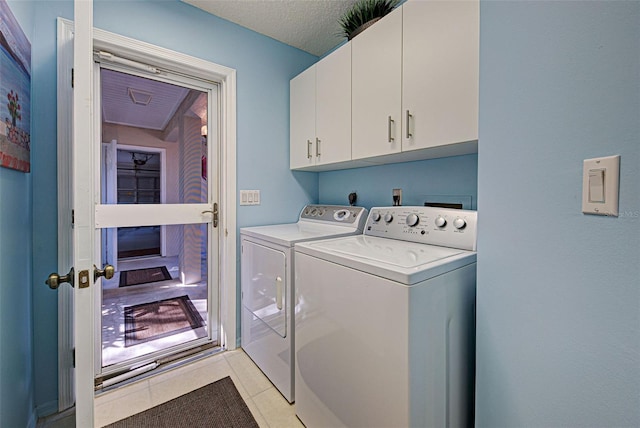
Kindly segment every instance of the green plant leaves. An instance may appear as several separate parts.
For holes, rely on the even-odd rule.
[[[361,0],[353,5],[351,9],[345,13],[345,15],[339,19],[339,23],[344,31],[340,34],[350,39],[354,31],[355,31],[362,25],[376,18],[380,18],[392,11],[399,2],[399,0]]]

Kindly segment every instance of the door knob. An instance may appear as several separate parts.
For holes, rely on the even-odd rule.
[[[45,282],[50,288],[54,290],[58,288],[60,284],[65,283],[69,283],[73,288],[74,284],[74,268],[72,267],[67,275],[60,276],[58,273],[51,273],[48,278]]]
[[[94,266],[94,282],[96,282],[98,278],[102,276],[107,280],[112,279],[115,273],[115,269],[112,265],[108,264],[106,264],[102,270],[100,269],[95,265]]]

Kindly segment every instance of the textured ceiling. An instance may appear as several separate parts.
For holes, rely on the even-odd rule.
[[[345,40],[344,36],[339,35],[341,31],[338,20],[356,0],[181,0],[212,14],[310,53],[316,56],[321,56]]]

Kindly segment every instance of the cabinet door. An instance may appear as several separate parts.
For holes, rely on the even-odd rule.
[[[346,44],[324,58],[316,64],[316,144],[314,153],[317,157],[317,164],[325,164],[346,161],[351,159],[351,44]]]
[[[290,81],[290,168],[298,168],[307,166],[311,166],[315,164],[315,154],[314,150],[316,131],[315,132],[316,102],[315,96],[316,90],[316,66],[314,65],[297,76]]]
[[[401,76],[402,54],[402,8],[398,8],[357,36],[352,41],[352,158],[357,159],[399,152],[401,148]]]
[[[464,1],[409,1],[403,4],[403,93],[403,114],[402,151],[412,150],[474,140],[478,139],[479,13],[478,0]],[[411,115],[407,130],[407,110]]]

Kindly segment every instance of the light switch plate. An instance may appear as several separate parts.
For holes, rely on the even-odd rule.
[[[583,165],[583,181],[582,204],[582,212],[586,214],[591,214],[611,216],[618,216],[619,204],[619,173],[620,155],[606,157],[589,159],[584,160]]]
[[[240,205],[260,205],[260,190],[240,190]]]

